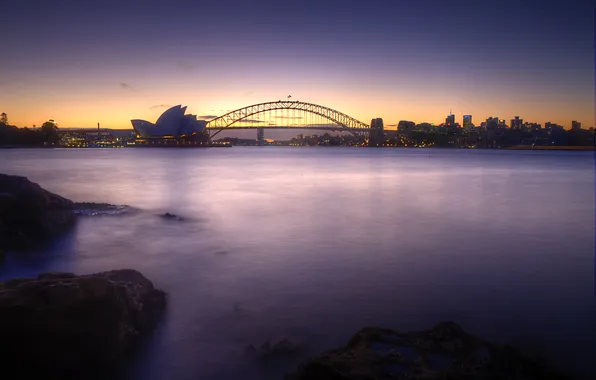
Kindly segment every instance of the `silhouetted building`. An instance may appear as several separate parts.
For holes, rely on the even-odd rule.
[[[535,123],[525,122],[527,123],[524,123],[522,128],[524,131],[533,132],[539,132],[541,129],[541,124]]]
[[[519,116],[515,116],[515,118],[511,120],[510,128],[516,130],[521,130],[523,125],[523,119],[520,119]]]
[[[455,125],[455,115],[451,113],[447,116],[445,123],[447,126],[451,126]]]
[[[420,123],[415,126],[415,131],[420,132],[430,132],[432,128],[432,124],[425,122],[421,123]]]
[[[582,130],[581,129],[581,123],[577,121],[572,121],[571,126],[571,130],[576,131]]]
[[[136,119],[131,121],[137,137],[138,144],[159,145],[176,145],[182,140],[204,141],[208,140],[208,136],[206,132],[206,120],[197,120],[196,115],[185,115],[186,106],[177,105],[165,111],[158,119],[155,124],[145,120]]]
[[[369,146],[381,146],[384,141],[384,127],[382,118],[371,119],[371,126],[369,141]]]
[[[412,121],[400,120],[397,127],[398,132],[406,133],[414,131],[415,123]]]
[[[472,115],[463,115],[463,128],[467,130],[469,130],[473,128],[474,127],[472,123]]]
[[[490,117],[486,119],[486,129],[488,130],[492,130],[497,129],[499,125],[499,121],[498,117]]]
[[[557,130],[564,130],[563,126],[556,124],[557,123],[546,122],[545,125],[545,129],[550,131]]]
[[[258,128],[257,131],[257,141],[259,146],[263,146],[264,144],[264,128]]]

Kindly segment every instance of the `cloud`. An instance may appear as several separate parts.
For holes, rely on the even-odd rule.
[[[198,119],[208,120],[217,118],[218,117],[220,116],[212,115],[200,115],[202,116],[197,116]]]
[[[391,127],[395,127],[399,125],[397,124],[387,124],[384,126]]]
[[[122,82],[118,84],[121,86],[120,87],[125,90],[134,90],[134,88],[128,84],[123,82]]]
[[[170,106],[171,105],[164,104],[160,104],[158,105],[154,105],[148,108],[152,110],[154,109],[161,108],[169,108]]]
[[[199,66],[198,63],[184,60],[176,62],[176,66],[179,67],[177,68],[183,71],[192,71],[196,70]]]

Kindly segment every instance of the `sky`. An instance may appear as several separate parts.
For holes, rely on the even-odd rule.
[[[50,118],[64,128],[93,127],[128,129],[132,118],[153,121],[169,106],[180,104],[189,106],[186,112],[199,115],[217,115],[252,104],[287,98],[319,104],[341,111],[366,123],[380,116],[386,125],[403,120],[442,123],[451,109],[460,123],[463,114],[472,114],[475,125],[494,115],[507,121],[517,115],[530,122],[556,122],[569,129],[572,120],[578,120],[587,128],[594,126],[594,1],[492,1],[368,0],[234,1],[222,0],[117,2],[105,1],[46,1],[10,0],[0,5],[0,112],[6,112],[10,123],[19,126],[39,126]]]

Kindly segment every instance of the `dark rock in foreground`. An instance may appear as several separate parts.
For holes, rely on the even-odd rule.
[[[311,360],[300,368],[297,373],[287,376],[285,380],[357,380],[406,379],[525,379],[569,379],[548,369],[541,363],[523,356],[508,347],[501,348],[470,335],[453,322],[443,322],[426,331],[409,333],[401,333],[386,329],[374,328],[365,328],[356,334],[345,347],[325,353]]]
[[[75,217],[73,212],[74,202],[43,189],[38,184],[34,183],[23,177],[0,174],[0,249],[19,249],[29,247],[42,240],[57,236],[75,223]]]
[[[102,203],[76,203],[46,190],[24,177],[0,174],[0,249],[15,250],[27,249],[45,241],[56,237],[65,232],[75,224],[77,215],[118,214],[130,209],[126,206],[118,206]]]
[[[107,370],[120,363],[123,356],[131,351],[138,339],[155,327],[165,307],[165,293],[154,288],[153,284],[136,270],[124,269],[82,276],[66,273],[42,273],[35,279],[14,279],[0,284],[0,365],[4,373],[13,373],[25,378],[41,375],[45,378],[89,378],[88,374],[97,374]]]

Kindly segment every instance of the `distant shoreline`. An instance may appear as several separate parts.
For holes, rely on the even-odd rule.
[[[502,149],[513,150],[554,150],[561,151],[559,150],[578,151],[594,151],[596,147],[592,146],[542,146],[520,145],[515,146],[505,147]]]
[[[129,148],[202,148],[225,147],[232,147],[235,145],[221,145],[199,146],[137,146],[115,147],[78,147],[56,146],[0,146],[0,150],[3,149],[54,149],[58,148],[67,149],[100,149]],[[596,151],[596,146],[544,146],[516,145],[518,146],[513,146],[497,148],[473,148],[479,150],[535,150],[558,151]],[[436,147],[431,148],[438,149],[463,150],[468,150],[470,149],[464,148]],[[383,147],[398,149],[402,148],[411,149],[429,149],[430,147],[423,148],[405,147]],[[342,147],[340,146],[326,146],[329,147]],[[237,146],[243,147],[241,144]],[[255,144],[254,147],[258,147]],[[283,145],[278,146],[283,147]]]

